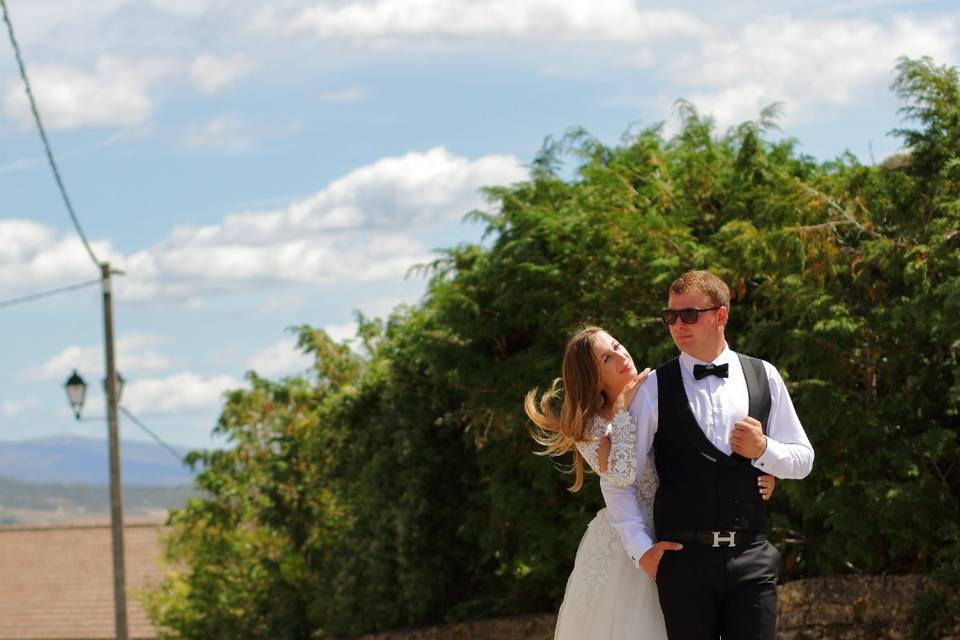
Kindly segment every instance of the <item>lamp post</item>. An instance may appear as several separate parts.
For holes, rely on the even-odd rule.
[[[116,401],[118,405],[122,396],[122,391],[124,387],[125,381],[121,373],[117,372],[116,375]],[[104,378],[103,383],[104,393],[107,394],[107,378]]]
[[[101,265],[101,284],[103,303],[106,386],[109,451],[111,520],[114,574],[115,623],[117,640],[128,640],[128,629],[125,584],[125,567],[122,519],[122,491],[119,446],[118,404],[119,390],[119,380],[116,372],[112,309],[112,272],[108,263],[104,261]]]
[[[125,562],[122,511],[122,492],[119,445],[118,402],[124,379],[116,372],[112,309],[112,271],[108,263],[101,263],[101,282],[103,306],[106,375],[104,381],[107,414],[110,484],[110,496],[116,640],[128,640],[128,628],[125,583]],[[77,420],[79,421],[85,396],[86,384],[75,370],[65,384],[70,403]]]

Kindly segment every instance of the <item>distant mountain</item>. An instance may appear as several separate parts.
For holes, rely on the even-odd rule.
[[[104,486],[109,484],[108,451],[107,441],[73,436],[55,436],[25,441],[0,441],[0,477],[26,482],[41,483],[82,484]],[[125,486],[144,485],[165,487],[192,485],[193,473],[173,456],[171,452],[158,445],[132,441],[121,441],[122,481]],[[188,449],[177,449],[181,456],[187,453]]]
[[[17,524],[43,524],[91,522],[106,522],[110,516],[108,487],[83,484],[29,483],[0,478],[0,525]],[[124,521],[145,519],[160,522],[165,520],[169,509],[183,507],[189,497],[199,495],[191,486],[160,487],[142,486],[125,486],[123,500]]]

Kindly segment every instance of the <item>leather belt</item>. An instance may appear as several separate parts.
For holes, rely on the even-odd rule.
[[[725,547],[734,548],[738,543],[743,545],[763,534],[755,531],[741,531],[706,531],[666,533],[659,537],[665,541],[708,545],[715,548]]]

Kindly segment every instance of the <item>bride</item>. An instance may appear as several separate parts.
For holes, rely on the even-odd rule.
[[[620,343],[600,327],[586,327],[568,340],[562,364],[562,391],[559,378],[536,402],[537,389],[530,391],[525,398],[524,409],[534,425],[533,438],[545,448],[538,454],[558,456],[573,450],[575,479],[570,491],[578,491],[584,484],[584,461],[607,482],[622,485],[634,485],[637,501],[647,516],[643,519],[652,528],[654,498],[658,484],[654,462],[648,459],[642,477],[636,478],[636,441],[635,426],[626,409],[651,370],[638,373],[630,355]],[[667,638],[655,583],[646,573],[633,564],[621,545],[615,530],[608,520],[605,509],[601,509],[589,524],[578,548],[573,569],[568,580],[555,631],[555,640],[663,640]],[[768,500],[776,484],[772,475],[758,478],[759,492]],[[656,545],[667,551],[679,549],[682,544],[658,541]],[[561,413],[556,416],[552,404],[563,396]]]

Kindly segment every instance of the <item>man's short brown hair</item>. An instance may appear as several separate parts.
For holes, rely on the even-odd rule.
[[[707,270],[696,270],[684,273],[671,284],[669,291],[673,294],[682,294],[694,291],[706,294],[711,300],[713,305],[729,308],[730,302],[730,290],[726,283],[717,276]]]

